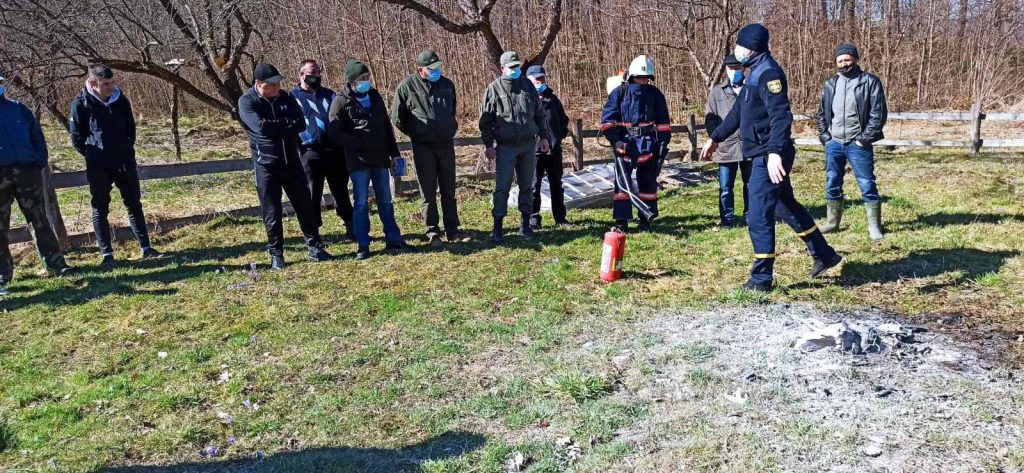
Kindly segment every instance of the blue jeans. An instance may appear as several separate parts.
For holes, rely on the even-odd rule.
[[[719,163],[719,176],[720,192],[719,196],[720,212],[720,219],[721,223],[730,225],[734,223],[735,199],[734,186],[737,172],[741,173],[743,206],[744,210],[744,220],[749,207],[748,185],[751,172],[751,161],[743,161],[741,162]]]
[[[379,217],[384,227],[385,239],[387,243],[394,244],[403,242],[402,234],[395,219],[394,208],[390,187],[390,173],[388,167],[368,170],[359,170],[351,172],[351,180],[353,184],[353,194],[354,200],[353,211],[354,215],[353,220],[354,231],[359,249],[368,248],[370,241],[369,233],[370,227],[368,202],[370,181],[372,182],[377,204]]]
[[[825,191],[827,200],[835,201],[844,199],[843,185],[846,163],[849,162],[857,181],[864,202],[879,202],[880,198],[874,172],[874,158],[873,147],[869,144],[863,147],[859,146],[854,142],[845,145],[835,141],[829,141],[825,147],[826,173]]]

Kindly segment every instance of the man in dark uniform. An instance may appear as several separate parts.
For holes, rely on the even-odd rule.
[[[303,112],[293,96],[281,88],[282,77],[274,66],[269,64],[258,64],[254,71],[254,86],[239,99],[238,107],[240,118],[249,141],[255,175],[255,182],[268,239],[267,249],[271,259],[271,268],[275,270],[284,269],[285,264],[283,254],[284,241],[282,219],[282,191],[286,193],[298,219],[308,250],[308,258],[312,261],[325,261],[331,258],[325,248],[319,232],[319,219],[314,210],[306,178],[299,156],[298,135],[306,129]]]
[[[826,241],[808,212],[795,198],[788,175],[795,159],[796,151],[791,135],[793,118],[787,93],[788,87],[786,75],[768,51],[769,32],[762,24],[750,24],[739,31],[734,55],[748,70],[746,83],[736,104],[722,123],[711,133],[709,141],[702,152],[702,159],[708,159],[712,156],[718,145],[739,129],[745,157],[753,160],[749,186],[751,208],[747,218],[749,234],[754,248],[755,257],[750,279],[743,285],[745,289],[766,292],[773,288],[773,271],[776,254],[775,241],[775,217],[786,222],[806,244],[815,261],[809,277],[818,277],[826,270],[839,264],[842,259]]]
[[[548,177],[551,209],[555,225],[561,227],[569,226],[566,216],[567,212],[564,200],[564,191],[562,183],[563,169],[563,152],[561,143],[567,137],[569,120],[565,112],[563,104],[548,84],[546,78],[546,71],[543,66],[533,65],[528,68],[527,77],[534,85],[546,111],[551,135],[548,139],[550,144],[550,153],[542,153],[538,148],[535,182],[533,193],[533,213],[531,217],[531,226],[536,229],[541,228],[541,188],[544,177]]]

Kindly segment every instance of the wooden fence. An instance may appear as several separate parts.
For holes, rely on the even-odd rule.
[[[982,147],[1024,147],[1024,139],[1005,139],[985,140],[981,138],[981,121],[1024,121],[1024,114],[1006,113],[984,114],[976,104],[970,112],[933,113],[891,113],[888,120],[968,121],[972,123],[970,140],[910,140],[888,139],[880,141],[878,145],[920,147],[958,147],[968,149],[977,154]],[[162,179],[252,170],[251,160],[247,158],[172,164],[138,166],[139,175],[141,180]],[[52,173],[46,168],[43,175],[49,183],[47,202],[48,214],[63,247],[87,245],[94,240],[91,232],[68,235],[62,218],[54,189],[87,186],[85,171]],[[148,224],[153,232],[161,232],[188,225],[205,222],[221,216],[242,217],[261,215],[259,206],[167,219]],[[570,131],[572,159],[564,164],[578,170],[587,165],[611,162],[611,158],[585,160],[584,140],[599,138],[602,134],[596,129],[584,130],[582,120],[575,120]],[[699,155],[698,134],[706,126],[697,123],[697,117],[691,113],[687,125],[673,125],[672,132],[686,134],[690,149],[670,152],[667,159],[682,159],[697,160]],[[31,242],[31,235],[26,227],[10,230],[9,239],[11,243]],[[416,180],[396,178],[395,189],[399,192],[417,188]],[[112,228],[113,239],[120,241],[133,238],[129,227]],[[455,139],[455,146],[481,146],[481,141],[477,136]],[[459,176],[464,179],[478,180],[493,179],[494,173],[477,173]],[[797,145],[821,145],[817,139],[795,139]],[[401,151],[411,151],[411,143],[398,143]],[[795,115],[796,120],[814,120],[811,116]],[[329,208],[333,203],[329,196],[325,196],[325,203]],[[291,207],[286,204],[285,211],[290,214]]]

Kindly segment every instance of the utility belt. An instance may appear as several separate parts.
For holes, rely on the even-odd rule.
[[[635,138],[646,136],[651,136],[656,134],[657,130],[656,126],[653,123],[648,125],[632,126],[624,126],[625,129],[628,135]]]

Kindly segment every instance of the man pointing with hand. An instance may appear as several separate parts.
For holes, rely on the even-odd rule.
[[[744,157],[753,161],[749,185],[751,207],[747,217],[748,229],[755,253],[750,279],[743,285],[744,289],[767,292],[774,288],[773,271],[776,254],[775,241],[775,217],[786,222],[806,244],[814,261],[809,277],[818,277],[828,269],[837,265],[842,259],[826,241],[808,212],[796,199],[788,175],[796,156],[796,151],[791,135],[793,118],[788,97],[788,86],[785,74],[768,50],[769,32],[762,24],[750,24],[741,29],[738,35],[734,55],[748,70],[746,84],[734,106],[722,123],[712,133],[702,152],[702,159],[710,159],[718,145],[738,129],[740,133]]]

